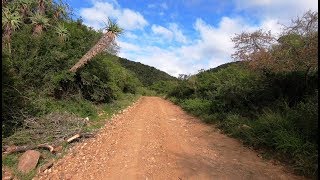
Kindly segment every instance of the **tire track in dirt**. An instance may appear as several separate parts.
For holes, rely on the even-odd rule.
[[[187,114],[178,107],[170,102],[158,97],[142,97],[134,106],[110,122],[98,133],[97,137],[86,141],[77,145],[71,149],[70,153],[56,163],[49,174],[41,174],[35,179],[96,179],[94,180],[106,179],[215,179],[304,179],[286,172],[284,167],[276,165],[257,157],[257,153],[245,147],[236,140],[228,137],[220,133],[217,129],[202,123],[197,119]]]

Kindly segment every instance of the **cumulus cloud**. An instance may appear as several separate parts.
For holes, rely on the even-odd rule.
[[[172,40],[173,37],[173,33],[168,29],[162,26],[156,25],[152,25],[151,29],[154,34],[157,34],[169,40]]]
[[[187,41],[188,41],[186,37],[183,33],[182,31],[176,23],[170,23],[168,28],[158,25],[152,25],[151,29],[154,34],[159,35],[164,38],[171,41],[174,40],[177,42],[182,43],[187,43]]]
[[[182,43],[187,43],[187,41],[188,41],[186,37],[182,32],[182,31],[176,23],[170,23],[169,26],[169,28],[173,33],[176,41]]]
[[[121,41],[117,41],[117,43],[119,46],[127,51],[140,51],[141,49],[142,48],[138,46],[133,44]]]
[[[130,39],[136,39],[139,37],[137,35],[129,31],[128,31],[124,33],[124,36]]]
[[[138,12],[128,9],[122,9],[118,4],[110,2],[107,2],[93,1],[93,6],[89,8],[83,8],[79,10],[79,14],[83,19],[85,24],[94,28],[97,29],[103,28],[105,26],[104,22],[106,22],[108,17],[115,18],[118,20],[119,25],[125,29],[126,30],[143,29],[148,23],[142,15]]]
[[[302,14],[303,13],[308,10],[318,10],[318,1],[316,0],[234,0],[236,10],[246,12],[253,13],[261,19],[265,20],[268,19],[277,19],[283,23],[287,23],[291,20],[290,19]]]

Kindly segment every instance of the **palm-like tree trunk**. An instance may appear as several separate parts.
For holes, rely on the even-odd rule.
[[[6,26],[4,30],[4,32],[2,38],[2,46],[5,47],[3,46],[8,45],[9,54],[11,54],[11,40],[12,28],[10,26]]]
[[[46,0],[39,0],[38,5],[38,12],[43,15],[44,13],[45,15],[45,2],[44,1]]]
[[[37,24],[37,26],[36,24],[33,30],[33,35],[36,36],[41,34],[43,29],[43,26],[41,24]]]
[[[95,56],[100,53],[114,41],[115,37],[115,36],[112,32],[108,31],[110,32],[105,33],[93,47],[77,62],[69,71],[74,72],[75,72],[80,68],[82,67],[87,63]]]

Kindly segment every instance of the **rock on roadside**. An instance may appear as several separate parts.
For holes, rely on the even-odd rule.
[[[9,168],[5,167],[2,167],[2,180],[12,180],[14,177],[12,172]]]
[[[41,154],[40,153],[40,152],[33,150],[27,150],[19,159],[18,166],[18,170],[24,173],[28,173],[29,172],[35,168],[37,164]]]

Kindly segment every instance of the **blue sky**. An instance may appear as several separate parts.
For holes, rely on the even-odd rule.
[[[259,29],[270,30],[273,34],[278,35],[281,30],[282,24],[287,25],[291,19],[301,15],[308,10],[318,11],[318,0],[162,0],[164,1],[155,0],[66,0],[73,10],[74,18],[81,17],[85,24],[98,30],[103,27],[108,17],[116,19],[121,27],[125,28],[125,33],[117,39],[117,43],[121,48],[118,56],[153,66],[174,76],[181,74],[193,74],[197,72],[201,69],[209,69],[231,61],[230,55],[234,52],[233,45],[230,38],[236,34],[245,31],[253,31]]]

